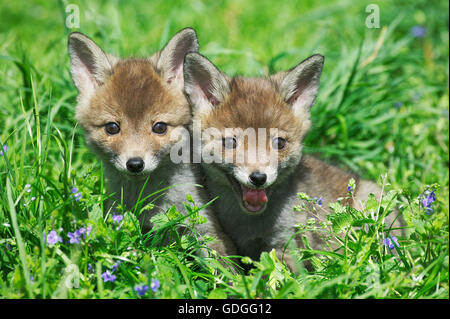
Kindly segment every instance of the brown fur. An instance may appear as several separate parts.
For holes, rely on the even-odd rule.
[[[235,243],[239,253],[257,259],[261,252],[275,249],[280,257],[289,237],[294,234],[296,224],[305,224],[309,218],[315,217],[324,222],[331,209],[327,206],[341,198],[343,204],[361,208],[361,202],[367,199],[369,193],[381,194],[381,190],[372,182],[360,180],[356,175],[327,164],[313,157],[302,154],[302,142],[310,127],[310,108],[313,104],[318,90],[320,76],[323,64],[323,57],[315,55],[305,60],[289,71],[279,73],[269,78],[247,78],[237,77],[230,79],[205,58],[198,54],[187,54],[185,61],[185,89],[194,112],[194,120],[199,121],[203,130],[215,128],[222,132],[227,128],[268,128],[277,128],[280,136],[286,139],[286,148],[274,152],[278,158],[277,163],[266,166],[259,162],[255,164],[228,162],[204,163],[202,166],[206,175],[205,181],[211,198],[219,196],[214,207],[225,231]],[[243,204],[242,186],[261,189],[267,196],[267,201],[257,214],[250,213]],[[294,212],[293,207],[300,203],[297,194],[300,192],[323,199],[322,209],[315,210],[311,208],[302,213]],[[307,233],[312,249],[326,249],[321,236],[316,233]],[[250,174],[257,171],[267,176],[266,182],[257,186],[251,184]],[[348,196],[347,187],[351,178],[355,179],[357,187],[352,196]],[[255,146],[244,143],[237,139],[235,153],[240,152],[238,143],[247,150]],[[289,256],[286,261],[291,269],[296,269],[295,264]],[[296,243],[304,248],[302,240],[297,238]]]
[[[278,152],[280,162],[294,153],[298,153],[299,150],[297,141],[302,141],[310,126],[310,122],[308,118],[301,120],[295,116],[290,110],[290,106],[282,99],[275,89],[275,85],[267,78],[250,78],[234,77],[230,82],[231,92],[221,105],[208,114],[204,115],[194,116],[194,120],[200,120],[204,128],[213,127],[222,131],[226,128],[241,128],[244,130],[248,128],[256,129],[263,128],[267,129],[266,144],[267,150],[269,150],[271,139],[269,138],[270,128],[277,128],[279,131],[279,136],[285,138],[287,142],[286,148]],[[246,151],[251,147],[246,139],[245,144]]]
[[[139,217],[143,231],[148,231],[152,226],[151,217],[173,205],[183,212],[187,194],[191,194],[200,207],[205,204],[203,191],[197,187],[198,174],[190,164],[175,164],[170,157],[171,148],[181,136],[176,133],[172,141],[172,132],[179,128],[187,129],[191,119],[190,108],[182,90],[183,84],[183,59],[186,52],[198,51],[198,42],[194,29],[187,28],[178,32],[161,51],[154,54],[148,59],[139,59],[135,58],[121,59],[106,53],[88,37],[78,32],[71,33],[68,40],[68,49],[71,60],[71,70],[73,81],[79,92],[77,100],[76,117],[84,129],[88,144],[104,163],[104,175],[108,182],[109,191],[115,194],[107,201],[107,210],[113,213],[120,202],[125,208],[132,209],[140,199],[144,208],[150,201],[155,207],[142,212]],[[209,208],[205,208],[199,213],[207,217],[207,223],[195,226],[200,234],[221,238],[221,231]],[[233,249],[224,237],[224,242],[216,241],[213,245],[220,254],[226,254],[227,249]],[[159,134],[153,132],[152,127],[157,122],[167,123],[167,130]],[[105,129],[108,123],[116,123],[121,130],[109,135]],[[142,170],[133,170],[130,161],[137,158],[143,162]],[[154,194],[167,186],[176,186],[161,193]]]
[[[312,197],[322,197],[325,203],[334,202],[338,198],[345,198],[348,192],[347,187],[348,183],[351,178],[355,178],[356,185],[359,185],[359,177],[354,174],[346,172],[336,167],[327,164],[311,156],[305,155],[304,154],[300,164],[296,170],[294,179],[298,187],[298,192],[303,192]],[[349,198],[341,202],[342,204],[353,205],[353,200]]]
[[[135,144],[137,148],[146,149],[150,147],[156,152],[169,143],[170,132],[177,126],[186,126],[189,122],[190,110],[186,100],[180,91],[173,89],[162,80],[152,64],[148,60],[130,59],[121,61],[114,67],[112,76],[105,81],[104,85],[98,88],[91,100],[88,108],[83,108],[77,115],[77,119],[90,134],[90,138],[99,144],[104,145],[117,153],[124,148],[129,148],[130,144]],[[113,136],[108,136],[103,126],[109,122],[120,122],[121,133]],[[160,121],[166,122],[169,126],[165,135],[153,134],[151,129],[153,124]],[[148,135],[137,134],[144,131]]]

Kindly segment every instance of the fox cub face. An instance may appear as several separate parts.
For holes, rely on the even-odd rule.
[[[76,118],[85,130],[87,142],[103,161],[130,179],[142,179],[155,169],[169,153],[170,147],[177,141],[171,139],[171,132],[180,127],[186,127],[190,121],[190,109],[183,92],[183,60],[186,53],[198,50],[197,38],[194,30],[188,28],[181,31],[174,36],[162,51],[155,54],[150,59],[120,59],[105,53],[89,38],[80,33],[72,33],[69,37],[68,46],[71,63],[71,70],[73,81],[79,92],[76,113]]]
[[[211,156],[215,159],[204,165],[207,174],[224,188],[232,190],[244,213],[255,215],[263,212],[269,204],[273,190],[291,173],[301,159],[302,142],[310,126],[309,111],[317,94],[324,58],[315,54],[287,72],[281,72],[269,78],[247,78],[237,77],[230,79],[199,53],[188,53],[185,58],[184,68],[185,90],[193,110],[193,123],[200,126],[202,140],[200,145],[194,152],[201,153],[202,157]]]

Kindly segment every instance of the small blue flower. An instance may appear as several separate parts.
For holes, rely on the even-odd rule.
[[[75,232],[70,232],[67,234],[70,239],[69,243],[72,244],[77,243],[75,244],[79,244],[80,243],[80,239],[85,239],[90,235],[92,228],[92,226],[88,226],[85,228],[86,227],[81,227],[80,229],[73,231]]]
[[[75,194],[74,197],[77,202],[82,198],[82,196],[81,192],[79,192]]]
[[[158,279],[154,279],[153,281],[152,279],[151,285],[152,286],[150,286],[153,292],[156,292],[160,287],[160,281]]]
[[[353,187],[349,185],[347,189],[348,192],[352,192],[353,191]]]
[[[46,241],[48,246],[50,246],[54,245],[58,242],[62,242],[62,240],[61,236],[59,236],[55,230],[51,230],[47,236]]]
[[[113,222],[117,223],[118,224],[122,221],[123,217],[123,215],[122,215],[116,214],[118,215],[112,215],[112,218]]]
[[[319,197],[317,201],[317,204],[320,206],[322,206],[323,202],[323,198],[321,197]]]
[[[0,150],[0,156],[2,156],[7,153],[9,149],[7,145],[5,144],[4,143],[3,148],[4,149]]]
[[[90,234],[92,229],[92,225],[91,227],[90,225],[86,227],[86,237],[89,237]]]
[[[82,197],[82,193],[80,192],[78,192],[78,188],[77,187],[73,187],[71,190],[72,194],[70,197],[75,199],[78,202]]]
[[[146,294],[146,293],[149,289],[148,285],[142,284],[137,286],[134,289],[140,297],[141,296],[142,296]]]
[[[94,270],[91,264],[88,264],[88,265],[87,269],[88,273],[94,273]]]
[[[391,250],[395,248],[395,246],[399,247],[399,242],[398,244],[397,238],[396,236],[392,236],[392,242],[391,240],[388,236],[384,241],[385,246]]]
[[[79,238],[86,232],[86,229],[83,227],[81,228],[80,229],[75,231],[75,235]]]
[[[426,190],[419,198],[421,198],[421,202],[426,211],[426,214],[431,214],[434,210],[432,206],[433,203],[435,202],[436,198],[435,192],[433,191]]]
[[[313,196],[313,202],[319,204],[317,205],[322,206],[323,202],[323,198],[321,197],[319,197],[319,198],[315,196],[314,198]]]
[[[411,35],[416,38],[422,38],[426,37],[427,33],[427,29],[425,27],[416,25],[418,26],[416,26],[412,27],[410,33],[411,31]]]
[[[67,234],[70,239],[69,242],[71,244],[79,244],[80,242],[79,235],[78,237],[75,231],[75,233],[71,232],[67,232],[69,233]]]
[[[120,266],[121,262],[120,260],[114,264],[111,269],[112,273],[113,272]]]
[[[107,281],[114,282],[116,280],[116,276],[112,274],[109,270],[108,270],[103,273],[102,273],[101,277],[102,277],[104,282],[109,282]]]

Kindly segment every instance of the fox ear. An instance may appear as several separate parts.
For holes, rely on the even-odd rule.
[[[71,62],[70,69],[74,83],[80,93],[85,94],[89,94],[97,87],[103,84],[106,79],[112,74],[113,66],[118,60],[118,59],[103,52],[91,39],[79,32],[74,32],[69,35],[68,42],[68,50]]]
[[[199,45],[195,30],[191,28],[186,28],[176,33],[162,50],[157,63],[157,68],[161,73],[163,78],[169,83],[173,83],[182,89],[184,81],[183,76],[183,63],[185,55],[189,52],[198,52]]]
[[[320,78],[324,62],[324,56],[316,54],[308,58],[289,71],[280,73],[272,76],[272,79],[279,84],[278,88],[279,92],[286,102],[291,105],[295,115],[301,115],[309,111],[314,103],[318,91]]]
[[[225,98],[231,91],[227,76],[215,67],[208,59],[197,53],[190,53],[185,56],[184,65],[184,85],[185,91],[193,108],[194,112],[206,114],[212,110],[217,105],[223,102]]]

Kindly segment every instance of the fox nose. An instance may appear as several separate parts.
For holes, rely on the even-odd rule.
[[[249,176],[250,181],[253,185],[257,186],[261,186],[264,185],[267,179],[267,175],[263,173],[256,171],[257,172],[252,172]]]
[[[142,158],[137,157],[135,158],[131,158],[127,161],[126,165],[128,170],[133,173],[137,173],[141,172],[144,168],[144,162]]]

